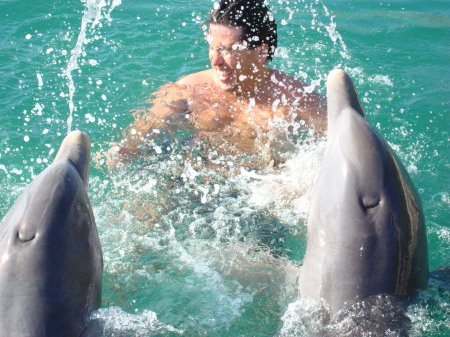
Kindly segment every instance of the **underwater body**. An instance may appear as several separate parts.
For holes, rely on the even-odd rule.
[[[0,101],[2,114],[0,125],[0,183],[3,191],[0,212],[2,218],[28,184],[52,161],[63,138],[70,130],[79,129],[89,134],[97,164],[91,168],[89,194],[96,219],[104,256],[103,304],[93,318],[103,323],[103,336],[196,335],[250,336],[313,335],[321,317],[309,304],[299,301],[293,271],[302,264],[305,252],[309,198],[321,165],[325,146],[322,140],[307,142],[308,133],[295,140],[297,149],[280,168],[262,167],[257,171],[241,169],[233,156],[220,158],[234,174],[226,177],[195,162],[205,154],[191,154],[188,161],[183,132],[152,146],[147,160],[127,167],[122,171],[107,171],[102,158],[110,142],[121,140],[123,130],[133,121],[133,113],[149,106],[150,94],[161,86],[191,72],[204,69],[209,64],[202,26],[212,2],[175,1],[156,3],[141,1],[90,1],[67,3],[36,4],[29,1],[3,1],[0,5],[2,15]],[[313,89],[324,95],[326,76],[333,68],[342,67],[353,78],[368,120],[386,139],[404,164],[421,196],[428,238],[430,276],[429,287],[407,306],[406,314],[411,322],[409,334],[413,336],[444,336],[448,334],[449,274],[449,187],[448,102],[449,9],[445,1],[402,1],[375,3],[359,1],[268,1],[279,27],[279,49],[272,65],[311,84]],[[166,194],[170,200],[157,223],[148,224],[148,214],[141,211],[152,208]],[[164,190],[167,181],[173,182],[170,193]]]

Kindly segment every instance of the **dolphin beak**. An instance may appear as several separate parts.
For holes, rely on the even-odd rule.
[[[90,151],[91,145],[89,137],[84,133],[80,131],[73,131],[67,135],[63,141],[57,154],[55,158],[54,162],[65,159],[70,160],[77,170],[87,188],[89,182],[90,160]]]

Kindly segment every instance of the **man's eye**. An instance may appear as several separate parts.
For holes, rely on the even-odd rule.
[[[246,47],[244,44],[240,43],[237,44],[234,44],[232,47],[233,50],[236,51],[241,51],[247,48]]]
[[[221,48],[220,52],[224,55],[228,55],[231,54],[232,50],[231,48],[227,48],[223,47],[225,48]]]
[[[215,52],[219,53],[223,56],[228,56],[232,54],[237,49],[226,47],[219,47],[215,48],[211,46],[210,46],[209,50]]]
[[[213,50],[221,54],[222,55],[230,55],[232,53],[232,49],[231,48],[223,47],[219,47],[217,48],[210,48],[210,50]]]

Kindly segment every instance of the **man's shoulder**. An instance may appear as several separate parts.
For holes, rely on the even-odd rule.
[[[314,87],[304,82],[293,76],[283,72],[279,70],[274,70],[271,77],[271,81],[277,86],[279,87],[278,92],[282,94],[287,98],[295,99],[300,99],[300,101],[319,102],[323,99],[314,91]]]
[[[206,70],[190,74],[187,75],[180,78],[176,83],[182,85],[197,85],[207,83],[211,81],[211,70],[209,69],[210,70]]]
[[[304,82],[303,82],[295,77],[284,72],[279,70],[274,69],[272,75],[271,79],[274,83],[278,83],[280,86],[288,88],[292,91],[293,90],[302,90],[308,85]]]

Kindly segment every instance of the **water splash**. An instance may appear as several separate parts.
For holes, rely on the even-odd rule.
[[[340,33],[336,30],[337,25],[334,21],[335,16],[331,15],[328,9],[323,2],[321,2],[323,8],[326,15],[329,19],[330,21],[328,25],[322,22],[319,22],[319,26],[323,26],[327,31],[330,38],[333,42],[335,46],[339,47],[339,52],[343,59],[345,59],[349,60],[351,57],[346,45]]]
[[[109,3],[106,3],[105,0],[80,0],[85,3],[85,7],[77,40],[75,47],[71,50],[70,55],[66,68],[63,72],[63,76],[67,78],[69,115],[67,119],[67,132],[70,133],[73,119],[73,113],[75,109],[73,99],[75,92],[75,86],[72,74],[73,71],[79,68],[78,60],[81,55],[83,55],[85,45],[89,42],[86,37],[89,30],[93,30],[98,25],[103,18],[111,22],[110,14],[114,8],[121,4],[121,0],[113,0]],[[107,6],[110,6],[106,13],[102,13]]]
[[[87,332],[94,332],[90,330],[101,330],[101,335],[105,337],[110,336],[129,336],[132,331],[133,336],[153,336],[170,333],[170,336],[183,335],[184,331],[176,329],[169,325],[165,325],[157,319],[157,315],[151,311],[145,310],[140,314],[133,315],[125,312],[119,307],[109,307],[100,309],[93,313],[91,319],[93,319]]]

